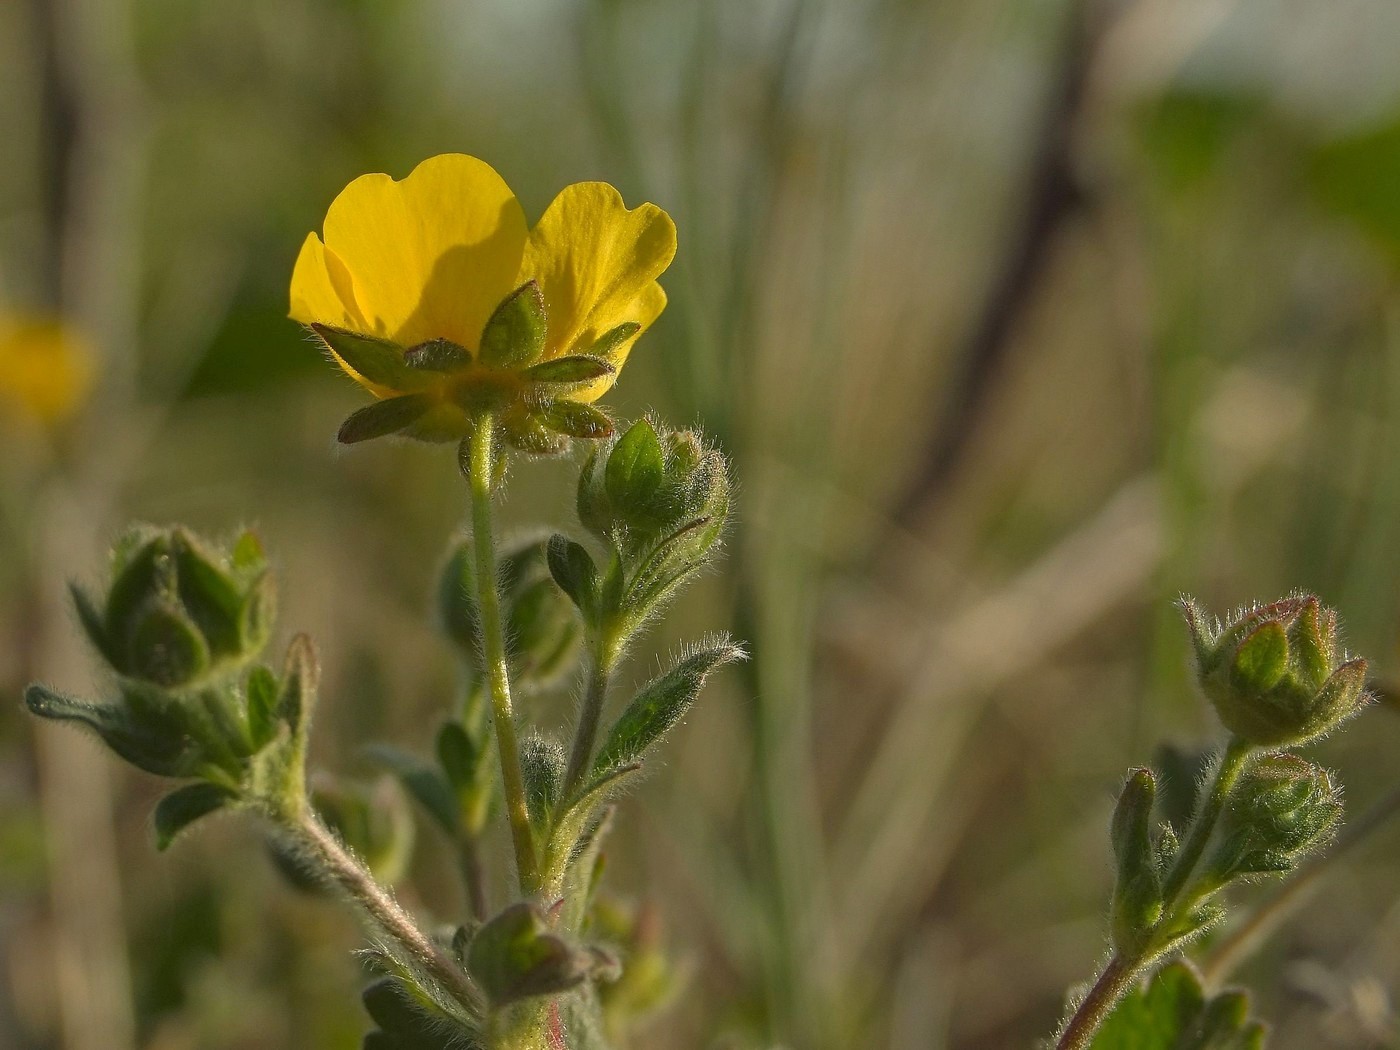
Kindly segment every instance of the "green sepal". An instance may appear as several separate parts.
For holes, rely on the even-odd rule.
[[[1270,620],[1256,628],[1239,646],[1234,655],[1230,671],[1231,679],[1235,687],[1264,693],[1277,684],[1288,669],[1288,641],[1284,626]]]
[[[531,280],[510,294],[495,310],[483,329],[479,354],[482,365],[491,368],[514,368],[536,361],[543,353],[547,332],[547,323],[544,299],[537,282]]]
[[[404,359],[404,350],[397,344],[391,341],[320,323],[311,323],[310,328],[335,354],[356,373],[371,383],[397,391],[412,391],[424,389],[434,381],[432,377],[410,367]]]
[[[611,358],[629,340],[638,334],[641,328],[640,324],[628,321],[621,324],[609,330],[599,337],[589,350],[589,355],[605,359]]]
[[[451,373],[462,370],[470,366],[472,362],[472,355],[468,350],[458,344],[445,339],[437,338],[415,345],[404,352],[404,361],[412,370],[442,373]]]
[[[524,378],[533,382],[551,384],[575,384],[588,382],[616,374],[614,366],[600,357],[585,354],[560,357],[534,364],[524,372]]]
[[[164,687],[176,687],[190,682],[208,670],[211,664],[211,652],[197,626],[184,615],[178,607],[161,603],[149,607],[134,626],[128,642],[127,664],[133,676]]]
[[[90,642],[102,657],[110,664],[117,665],[119,659],[111,646],[101,612],[86,591],[75,583],[69,583],[70,596],[79,620]]]
[[[564,398],[550,402],[539,410],[539,417],[545,426],[554,431],[575,438],[589,440],[600,440],[609,437],[614,431],[613,421],[606,413],[589,404]]]
[[[238,656],[252,646],[245,646],[241,626],[245,597],[238,581],[218,564],[216,556],[206,552],[195,538],[183,530],[178,529],[173,533],[171,545],[177,571],[179,599],[185,613],[195,623],[215,658]]]
[[[554,534],[548,542],[547,553],[549,570],[555,582],[580,611],[586,621],[594,621],[598,611],[598,572],[591,556],[582,545],[561,534]]]
[[[337,434],[337,440],[343,444],[352,444],[398,433],[407,429],[424,417],[434,407],[435,401],[426,394],[413,393],[371,402],[352,413],[341,425]]]
[[[158,803],[153,814],[153,824],[156,848],[160,851],[166,850],[183,830],[201,818],[222,808],[235,801],[237,796],[225,787],[210,782],[202,782],[184,786],[165,796]]]
[[[665,464],[663,451],[655,429],[649,421],[642,419],[633,424],[617,442],[608,455],[604,475],[606,493],[612,508],[631,524],[642,525],[665,522],[670,510],[665,490]]]
[[[55,692],[42,685],[31,685],[24,691],[25,704],[33,715],[54,720],[77,722],[93,731],[120,757],[136,767],[161,776],[178,777],[194,774],[202,761],[195,740],[174,726],[154,727],[140,723],[125,707],[109,704],[94,704]]]
[[[532,903],[520,902],[509,907],[489,921],[478,930],[468,949],[468,969],[496,1008],[528,998],[561,993],[579,985],[589,976],[591,965],[588,956],[551,931],[543,916]]]
[[[234,571],[245,576],[258,575],[267,569],[266,554],[258,534],[253,529],[246,529],[239,534],[234,543],[229,556],[230,564]]]
[[[645,685],[637,694],[613,726],[594,763],[595,773],[637,760],[682,718],[696,698],[709,674],[727,663],[745,658],[743,649],[726,638],[696,650],[664,674]]]
[[[260,749],[276,738],[279,726],[278,713],[278,699],[279,687],[275,675],[264,665],[255,665],[249,670],[245,683],[248,722],[250,735],[256,749]]]
[[[546,426],[545,417],[542,410],[511,412],[501,421],[500,430],[506,441],[513,447],[530,455],[541,456],[554,456],[563,454],[569,447],[568,436]]]
[[[306,634],[298,634],[290,642],[285,660],[281,690],[277,702],[277,717],[288,726],[294,739],[303,746],[316,701],[319,684],[319,663],[313,643]]]

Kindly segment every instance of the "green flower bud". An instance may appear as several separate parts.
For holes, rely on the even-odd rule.
[[[1238,737],[1262,747],[1292,746],[1322,736],[1356,712],[1365,701],[1366,660],[1346,657],[1339,646],[1336,614],[1311,595],[1300,595],[1246,610],[1224,625],[1209,620],[1190,599],[1183,600],[1183,610],[1195,647],[1198,681],[1226,727]]]
[[[268,641],[273,617],[273,592],[264,557],[252,533],[245,534],[229,552],[212,547],[179,527],[159,530],[146,528],[130,531],[114,550],[110,585],[101,610],[81,591],[74,587],[74,598],[81,620],[96,648],[120,676],[164,689],[188,687],[223,672],[236,671],[257,657]]]
[[[554,582],[549,570],[543,541],[533,539],[514,548],[500,563],[500,586],[514,675],[522,688],[544,688],[569,672],[577,660],[581,638],[580,626],[570,601]],[[470,539],[454,545],[439,575],[437,605],[440,624],[467,663],[479,673],[484,673],[480,660],[480,628],[476,597],[476,585]]]
[[[1151,769],[1139,768],[1131,771],[1118,799],[1111,823],[1111,836],[1117,871],[1111,909],[1111,931],[1115,948],[1130,952],[1138,950],[1145,943],[1162,911],[1162,891],[1156,844],[1153,840],[1153,809],[1156,792],[1156,781]]]
[[[1340,792],[1325,769],[1291,753],[1263,754],[1252,761],[1231,795],[1221,822],[1221,842],[1210,864],[1220,878],[1249,874],[1291,871],[1298,861],[1324,844],[1331,837],[1341,818],[1343,809]]]
[[[697,556],[703,555],[720,535],[728,510],[730,491],[727,464],[719,451],[706,448],[694,432],[673,432],[645,418],[633,424],[621,437],[596,449],[581,473],[577,505],[581,522],[600,539],[626,551],[641,551],[685,533],[687,548]]]

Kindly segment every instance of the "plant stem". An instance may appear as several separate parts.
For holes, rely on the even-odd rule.
[[[567,802],[581,785],[591,763],[602,711],[606,700],[614,660],[604,643],[600,640],[595,643],[590,661],[590,672],[560,797]]]
[[[322,877],[338,888],[358,907],[377,929],[393,939],[417,966],[458,1002],[471,1015],[478,1015],[482,1008],[480,996],[463,971],[423,933],[412,918],[306,805],[299,814],[290,815],[279,822],[281,829],[291,837],[301,855],[312,862]]]
[[[1141,965],[1141,960],[1128,961],[1115,954],[1109,960],[1062,1030],[1055,1044],[1056,1050],[1082,1050],[1090,1046],[1096,1033],[1135,977]]]
[[[489,414],[481,414],[468,441],[466,472],[470,490],[477,590],[484,656],[487,665],[506,807],[514,848],[520,886],[523,893],[530,896],[539,889],[538,865],[529,816],[513,716],[510,682],[498,588],[495,545],[492,520],[493,420]]]
[[[1233,736],[1220,758],[1209,790],[1200,803],[1190,829],[1163,886],[1163,923],[1169,922],[1179,906],[1233,788],[1254,746]],[[1151,954],[1150,949],[1127,957],[1114,953],[1062,1030],[1055,1044],[1057,1050],[1082,1050],[1090,1046],[1096,1033],[1131,983],[1142,971]]]
[[[1226,802],[1253,748],[1251,744],[1237,737],[1232,737],[1220,759],[1209,791],[1202,801],[1193,820],[1190,832],[1181,847],[1163,886],[1163,914],[1169,914],[1187,885],[1203,853]]]

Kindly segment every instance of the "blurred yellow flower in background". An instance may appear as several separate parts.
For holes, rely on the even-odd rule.
[[[352,181],[329,206],[322,237],[307,235],[290,282],[291,317],[311,326],[346,372],[383,400],[347,420],[340,437],[350,442],[397,431],[431,440],[452,440],[465,435],[475,414],[490,411],[514,443],[531,451],[556,451],[565,436],[597,437],[609,429],[606,418],[588,406],[610,388],[637,338],[662,312],[667,298],[657,281],[677,249],[675,227],[667,213],[653,204],[627,210],[617,190],[605,183],[578,183],[563,189],[531,230],[514,193],[488,164],[464,154],[445,154],[425,160],[400,182],[380,173]]]
[[[59,318],[17,313],[0,313],[0,400],[4,414],[21,416],[49,427],[60,424],[74,414],[86,400],[95,378],[95,354],[88,342]]]

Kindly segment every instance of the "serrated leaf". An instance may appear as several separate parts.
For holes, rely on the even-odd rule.
[[[183,830],[201,818],[224,807],[235,799],[234,795],[224,787],[207,782],[187,785],[163,797],[156,806],[153,816],[153,823],[157,849],[164,852]]]
[[[726,640],[719,644],[707,646],[691,654],[666,673],[651,681],[640,690],[613,726],[594,764],[595,772],[622,765],[637,759],[683,717],[698,695],[708,675],[725,664],[743,658],[743,649]]]
[[[424,417],[435,404],[429,396],[422,394],[409,394],[373,402],[352,413],[340,426],[336,439],[343,444],[352,444],[398,433],[407,429]]]
[[[518,288],[496,308],[483,330],[479,354],[482,364],[491,368],[508,368],[530,363],[538,359],[544,350],[547,328],[544,298],[538,284],[532,280]]]
[[[335,354],[355,372],[371,383],[397,391],[412,391],[424,389],[433,381],[433,377],[408,366],[404,359],[404,350],[391,341],[314,322],[310,327]]]
[[[541,362],[526,369],[524,378],[534,382],[554,384],[571,384],[591,381],[615,374],[616,370],[613,365],[599,357],[588,355],[572,355]]]
[[[1091,1050],[1259,1050],[1263,1045],[1263,1026],[1247,1020],[1248,1004],[1243,993],[1231,991],[1208,1000],[1200,977],[1190,964],[1181,959],[1161,967],[1149,980],[1130,991],[1112,1011],[1090,1045]]]

